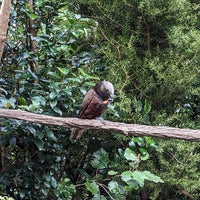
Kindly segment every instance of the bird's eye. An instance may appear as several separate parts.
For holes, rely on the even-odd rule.
[[[108,89],[106,89],[106,93],[110,93]]]

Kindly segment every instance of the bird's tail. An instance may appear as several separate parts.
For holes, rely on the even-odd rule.
[[[79,140],[81,137],[84,131],[84,129],[74,128],[72,128],[71,131],[70,140]]]

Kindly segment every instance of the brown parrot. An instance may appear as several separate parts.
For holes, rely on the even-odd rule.
[[[99,117],[102,115],[101,114],[106,110],[109,103],[113,101],[114,91],[114,89],[113,84],[105,80],[98,83],[91,89],[87,92],[84,98],[79,112],[78,117],[82,119],[103,119]],[[84,131],[84,129],[74,128],[72,128],[70,138],[70,140],[76,140],[80,139]]]

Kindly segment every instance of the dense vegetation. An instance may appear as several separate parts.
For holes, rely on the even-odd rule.
[[[200,128],[199,116],[200,110],[200,36],[200,6],[197,0],[142,0],[138,1],[124,0],[107,1],[103,0],[92,0],[67,1],[59,0],[47,1],[35,0],[33,5],[28,1],[17,0],[13,2],[8,31],[8,40],[5,46],[0,66],[0,108],[24,109],[32,112],[55,116],[69,117],[76,116],[77,111],[87,90],[100,80],[105,79],[111,81],[115,87],[115,102],[104,115],[106,119],[131,123],[158,125],[164,125],[196,129]],[[132,138],[114,134],[90,131],[86,132],[82,140],[75,142],[69,141],[70,130],[66,129],[28,123],[23,121],[5,119],[0,121],[0,154],[1,160],[0,195],[13,197],[15,199],[125,199],[198,199],[200,192],[200,147],[198,143],[137,137]]]

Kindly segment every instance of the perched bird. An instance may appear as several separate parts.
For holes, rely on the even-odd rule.
[[[102,115],[101,114],[106,110],[109,103],[113,101],[114,91],[114,89],[113,84],[105,80],[98,83],[91,89],[87,92],[84,98],[79,112],[78,117],[82,119],[103,119],[99,117]],[[70,137],[70,140],[75,140],[80,139],[85,129],[73,128],[72,129]]]

